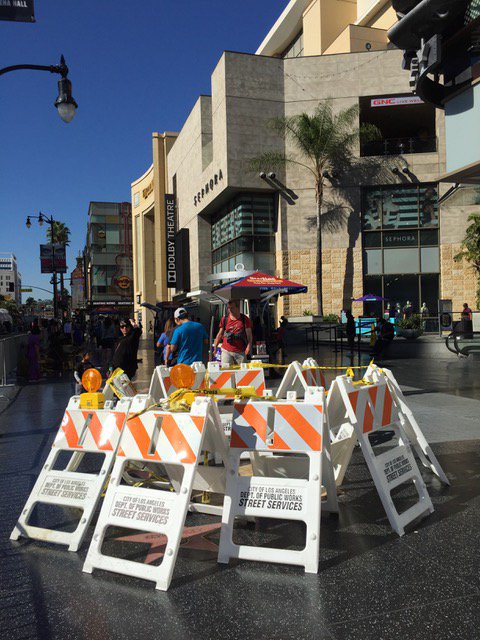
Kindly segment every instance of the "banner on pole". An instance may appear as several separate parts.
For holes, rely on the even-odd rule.
[[[34,9],[34,0],[0,0],[0,20],[9,21],[31,22],[35,22]]]

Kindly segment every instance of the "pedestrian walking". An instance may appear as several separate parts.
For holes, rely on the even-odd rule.
[[[181,307],[175,310],[174,317],[175,324],[177,325],[169,342],[166,346],[165,355],[165,364],[168,365],[170,356],[177,354],[177,364],[190,364],[203,361],[203,357],[204,345],[208,345],[208,336],[204,327],[199,322],[191,321],[185,308]]]
[[[252,331],[252,322],[245,314],[241,313],[238,301],[232,300],[228,302],[228,314],[223,317],[220,323],[220,328],[215,339],[213,347],[214,354],[217,347],[220,343],[222,351],[221,362],[222,366],[227,366],[231,364],[240,364],[245,362],[252,349],[253,336]]]
[[[120,320],[120,330],[122,334],[119,340],[113,356],[112,366],[114,370],[120,367],[132,381],[138,368],[137,357],[140,337],[142,332],[140,327],[133,321],[129,319]]]
[[[28,375],[29,381],[35,382],[39,380],[41,376],[39,360],[40,352],[40,329],[37,323],[33,321],[28,338],[27,348],[28,370]]]
[[[165,323],[163,331],[158,340],[156,344],[157,348],[161,350],[161,363],[167,363],[170,367],[174,362],[174,355],[172,351],[169,355],[168,362],[167,361],[167,355],[166,353],[168,344],[169,344],[175,329],[175,323],[170,317]]]
[[[472,311],[467,302],[463,304],[463,309],[461,313],[461,316],[462,320],[472,320]]]

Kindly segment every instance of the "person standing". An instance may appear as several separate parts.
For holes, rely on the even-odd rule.
[[[177,364],[190,364],[203,361],[203,357],[204,345],[208,345],[208,336],[202,324],[189,319],[187,310],[182,307],[175,310],[174,319],[177,326],[169,342],[166,347],[165,356],[165,365],[168,365],[171,354],[177,353]]]
[[[168,318],[164,326],[164,331],[160,336],[156,344],[157,348],[161,350],[161,362],[166,362],[166,353],[167,347],[172,337],[175,327],[174,321],[170,318]],[[168,364],[172,365],[173,353],[170,353]]]
[[[113,369],[121,368],[132,381],[138,368],[137,357],[139,342],[142,331],[138,324],[127,319],[120,322],[120,330],[122,334],[115,350],[112,363]]]
[[[222,366],[227,366],[233,364],[240,364],[245,362],[252,349],[253,336],[252,331],[252,322],[247,316],[241,313],[238,301],[232,300],[228,302],[228,315],[224,316],[220,323],[220,328],[215,339],[213,347],[214,354],[217,347],[221,343],[222,354],[221,359]]]
[[[356,333],[356,326],[354,317],[351,311],[347,309],[346,314],[347,321],[346,322],[346,334],[350,352],[353,353],[354,349]]]
[[[462,320],[472,320],[472,311],[467,302],[463,304],[463,309],[461,313],[461,316]]]

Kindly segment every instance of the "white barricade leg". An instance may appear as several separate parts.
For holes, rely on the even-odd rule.
[[[399,535],[403,535],[405,526],[417,519],[431,513],[434,509],[405,432],[399,418],[399,409],[396,405],[386,381],[379,381],[369,385],[355,386],[348,376],[338,376],[329,393],[329,417],[332,422],[331,427],[338,423],[339,416],[343,420],[348,419],[354,430],[388,518],[392,527]],[[375,455],[369,436],[375,432],[393,428],[398,435],[398,445],[389,447],[385,452]],[[413,482],[418,497],[417,501],[407,509],[400,513],[393,502],[392,492],[399,487]],[[346,466],[344,463],[340,472],[345,473]]]
[[[78,551],[94,513],[114,460],[115,453],[131,400],[123,400],[117,404],[119,411],[67,409],[49,455],[25,505],[10,538],[15,541],[21,536],[68,546],[69,551]],[[70,532],[29,524],[34,509],[39,503],[61,507],[79,508],[82,512],[75,530]],[[95,473],[85,473],[76,471],[85,453],[103,457],[101,468]],[[55,465],[62,451],[71,454],[70,460],[64,469],[56,469]]]
[[[205,440],[219,444],[223,437],[221,424],[217,423],[215,416],[210,416],[209,411],[213,410],[213,399],[197,398],[190,413],[174,413],[152,410],[127,420],[119,447],[114,469],[84,566],[83,571],[90,573],[97,568],[153,581],[158,589],[166,590],[170,584],[190,501],[194,478]],[[102,551],[105,534],[109,527],[119,527],[166,535],[167,543],[162,563],[158,567],[107,555]],[[175,473],[176,483],[171,482],[174,492],[139,486],[121,485],[121,478],[126,465],[132,461],[163,464],[167,472],[176,466],[182,473],[181,483]]]
[[[309,370],[302,370],[302,365],[296,360],[289,365],[279,386],[277,392],[277,397],[283,399],[287,398],[287,393],[292,391],[296,392],[298,397],[303,398],[306,390],[309,385],[304,374]]]
[[[230,454],[219,551],[219,562],[226,563],[232,558],[282,563],[304,566],[307,572],[318,573],[321,503],[320,488],[322,476],[322,440],[324,419],[324,389],[319,389],[316,404],[289,402],[239,402],[235,404],[230,445]],[[234,523],[237,517],[265,517],[305,522],[306,528],[305,549],[298,551],[235,544],[233,540]],[[240,460],[243,451],[287,454],[287,452],[306,455],[309,463],[307,478],[243,476],[239,474]],[[268,466],[269,460],[268,455],[264,461]]]
[[[383,369],[379,371],[386,379],[393,396],[398,404],[400,411],[399,417],[403,428],[423,465],[431,470],[445,485],[451,485],[447,477],[430,446],[419,426],[411,410],[408,406],[398,383],[390,370]]]

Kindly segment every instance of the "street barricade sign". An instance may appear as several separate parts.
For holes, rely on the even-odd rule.
[[[192,489],[203,449],[226,452],[226,444],[217,410],[212,398],[201,397],[194,400],[190,413],[175,413],[153,409],[127,419],[110,481],[83,569],[89,573],[96,568],[153,581],[158,589],[167,590],[170,584],[182,536],[185,519],[189,508]],[[159,567],[130,560],[106,555],[101,551],[107,528],[113,526],[166,535],[167,541],[165,554]],[[171,486],[170,490],[122,484],[122,478],[127,465],[132,462],[162,464]]]
[[[68,545],[69,551],[77,551],[82,542],[99,500],[113,462],[131,400],[125,399],[118,402],[115,410],[103,409],[78,409],[80,396],[73,396],[69,403],[48,457],[25,505],[10,538],[16,540],[21,536],[53,543]],[[73,533],[29,524],[29,520],[35,506],[40,503],[81,509],[82,513],[76,528]],[[93,454],[104,457],[100,469],[96,474],[77,471],[85,454]],[[62,452],[73,453],[64,469],[55,469],[57,460]]]
[[[230,450],[218,562],[227,563],[232,558],[290,564],[303,566],[307,572],[318,573],[321,507],[322,447],[324,436],[324,389],[315,389],[308,402],[242,401],[234,404]],[[306,525],[305,548],[301,551],[243,545],[233,543],[233,533],[235,518],[240,517],[264,517],[295,521],[303,521]],[[239,474],[241,456],[243,452],[293,454],[303,454],[308,457],[309,466],[307,478],[243,476]]]
[[[340,436],[332,441],[332,454],[338,484],[338,477],[343,478],[351,456],[353,433],[358,441],[385,511],[392,527],[400,536],[404,534],[404,528],[416,519],[432,513],[434,509],[426,487],[418,467],[407,435],[402,425],[401,411],[394,398],[386,381],[380,379],[368,384],[369,369],[361,384],[355,384],[349,376],[338,376],[333,382],[328,395],[327,409],[330,428]],[[392,497],[392,492],[399,487],[411,483],[415,486],[417,499],[415,503],[403,512],[399,512]],[[376,455],[369,436],[385,430],[394,430],[398,443],[391,442],[386,451]],[[339,459],[336,454],[336,445],[348,443],[348,448]]]

